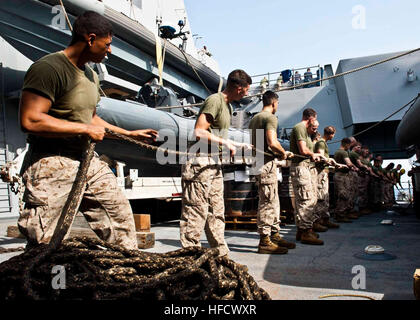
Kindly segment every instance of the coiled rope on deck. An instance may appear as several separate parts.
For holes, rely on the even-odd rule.
[[[167,299],[190,300],[270,300],[267,292],[260,288],[248,273],[246,267],[236,263],[226,257],[218,257],[219,253],[218,249],[186,248],[164,254],[150,253],[134,250],[129,250],[114,244],[110,244],[98,239],[78,238],[63,241],[64,236],[68,233],[83,196],[87,174],[96,144],[87,139],[84,153],[71,191],[65,204],[50,243],[36,246],[0,264],[0,299],[32,299],[36,300],[53,299],[85,299],[100,300],[119,299],[162,300]],[[52,288],[52,269],[57,265],[65,267],[65,291]]]
[[[246,267],[236,263],[226,257],[218,257],[218,249],[208,249],[192,247],[165,253],[151,253],[134,250],[127,250],[117,245],[113,245],[100,240],[83,237],[66,240],[44,260],[32,266],[31,277],[25,278],[21,275],[27,267],[28,261],[44,253],[45,247],[37,247],[0,264],[0,298],[9,299],[65,300],[69,299],[100,300],[213,300],[270,300],[268,293],[257,285],[253,277],[248,274]],[[65,290],[56,290],[52,288],[52,268],[58,265],[63,266],[65,271]],[[26,291],[29,286],[31,291]]]

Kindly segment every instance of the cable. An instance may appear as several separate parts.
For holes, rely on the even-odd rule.
[[[177,47],[178,49],[183,55],[185,59],[187,64],[190,65],[190,66],[196,75],[207,91],[211,96],[212,93],[208,88],[198,73],[194,67],[189,61],[189,60],[183,50],[178,47]]]
[[[416,52],[420,51],[420,47],[415,49],[411,50],[383,60],[357,68],[344,72],[328,77],[316,80],[295,85],[291,87],[284,87],[277,90],[272,90],[275,92],[285,91],[294,89],[309,85],[315,84],[319,82],[326,81],[353,73],[367,69],[399,58]],[[257,94],[243,97],[245,98],[251,98],[263,95],[263,93],[259,93]],[[166,108],[177,108],[184,107],[186,106],[174,106]]]
[[[384,122],[399,112],[405,108],[410,104],[412,104],[410,107],[410,109],[419,98],[420,96],[420,92],[418,95],[409,102],[399,109],[391,114],[384,119],[378,122],[364,130],[353,135],[353,137],[359,136],[360,135],[370,130]],[[329,144],[333,144],[341,142],[341,140],[337,140],[333,141],[328,143]]]

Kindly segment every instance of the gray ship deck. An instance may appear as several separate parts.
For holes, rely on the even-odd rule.
[[[385,211],[362,217],[350,224],[341,224],[340,229],[330,230],[320,236],[325,242],[325,246],[310,246],[297,243],[297,247],[286,255],[261,255],[257,253],[258,235],[253,231],[226,231],[226,240],[231,250],[230,258],[239,263],[247,265],[250,273],[262,288],[266,290],[274,300],[319,300],[321,295],[336,294],[355,294],[368,296],[375,299],[394,300],[413,300],[413,276],[415,269],[420,267],[420,251],[418,247],[420,240],[420,220],[413,214],[401,215],[395,212]],[[175,250],[180,248],[178,220],[152,225],[151,231],[155,232],[156,244],[148,252],[166,252]],[[5,237],[7,226],[16,224],[16,219],[0,219],[0,247],[18,247],[25,244],[24,240]],[[366,290],[352,290],[352,280],[356,274],[352,274],[352,268],[358,264],[366,268]],[[385,249],[385,254],[372,256],[364,253],[364,248],[371,244],[380,245]],[[281,230],[286,240],[294,240],[295,225],[287,225]],[[0,254],[0,263],[6,260],[19,253]],[[381,225],[383,219],[392,219],[396,225]],[[323,299],[366,299],[349,296]],[[207,246],[204,235],[203,246]]]

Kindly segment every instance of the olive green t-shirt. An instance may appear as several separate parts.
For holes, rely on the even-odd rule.
[[[329,158],[329,149],[327,144],[325,140],[326,139],[321,138],[315,145],[314,150],[315,153],[319,153],[320,150],[324,150],[324,156],[327,158]]]
[[[197,118],[202,114],[208,114],[212,116],[213,120],[208,130],[211,133],[219,137],[226,139],[228,138],[228,130],[230,126],[231,120],[232,111],[232,107],[225,101],[223,93],[217,93],[212,95],[211,95],[205,100],[203,105],[200,110],[199,114]]]
[[[374,172],[375,173],[377,174],[378,172],[384,174],[386,174],[386,170],[380,166],[378,167],[374,165],[372,168]]]
[[[92,119],[96,106],[100,99],[99,90],[99,80],[97,74],[86,64],[83,71],[72,64],[62,51],[54,53],[48,54],[31,65],[24,77],[24,82],[22,90],[28,90],[51,100],[52,104],[47,115],[60,119],[80,123],[90,123]],[[70,151],[80,151],[83,147],[82,136],[78,136],[66,138],[47,138],[29,134],[28,140],[30,144],[41,146],[50,146],[51,151],[58,147]]]
[[[301,122],[294,126],[292,130],[290,137],[290,151],[294,153],[295,154],[299,155],[300,153],[298,145],[298,141],[304,141],[306,142],[306,146],[313,152],[313,144],[312,140],[307,131],[306,127],[304,123]],[[300,158],[293,158],[292,161],[294,163],[299,163],[304,160]]]
[[[267,131],[272,130],[277,132],[278,121],[277,117],[273,114],[267,111],[262,111],[254,116],[250,122],[249,127],[251,130],[251,137],[252,145],[258,149],[267,152],[269,151],[268,146],[266,139],[266,135]],[[257,135],[261,134],[262,138],[263,146],[259,146],[259,138],[257,142]],[[259,129],[262,132],[257,133]]]
[[[349,157],[353,164],[356,165],[357,165],[357,161],[360,157],[361,156],[357,153],[353,151],[349,151]]]
[[[82,70],[72,64],[62,51],[60,51],[43,57],[31,65],[25,76],[22,90],[29,90],[39,94],[51,100],[52,104],[48,114],[56,118],[81,123],[90,123],[96,106],[100,99],[99,90],[99,80],[97,74],[86,64],[84,70]]]
[[[373,167],[372,166],[368,159],[362,158],[360,158],[361,163],[369,167]]]
[[[391,169],[391,174],[392,174],[394,178],[398,178],[398,170],[397,169],[393,169],[392,171]]]
[[[348,158],[349,158],[349,156],[348,152],[342,149],[338,149],[335,153],[334,155],[334,159],[337,163],[342,164],[346,164],[345,159]]]

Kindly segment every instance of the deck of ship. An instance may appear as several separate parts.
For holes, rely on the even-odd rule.
[[[247,265],[250,273],[261,287],[265,289],[274,300],[318,300],[321,296],[331,294],[352,294],[369,296],[374,299],[393,300],[415,300],[413,292],[413,275],[416,269],[420,267],[420,252],[418,248],[420,241],[420,220],[411,212],[407,211],[402,214],[395,211],[383,211],[359,218],[351,224],[341,224],[340,229],[330,230],[320,236],[326,243],[322,246],[311,246],[298,243],[296,248],[285,255],[261,255],[256,252],[259,238],[255,231],[247,230],[226,230],[226,240],[231,251],[230,258],[239,263]],[[152,225],[151,231],[155,233],[156,242],[154,247],[146,251],[153,252],[166,252],[180,249],[179,232],[179,221],[171,221]],[[7,226],[16,224],[16,218],[0,218],[0,247],[18,247],[25,244],[25,240],[5,237]],[[362,266],[366,273],[365,289],[354,290],[352,286],[353,277],[362,275],[351,272],[354,266]],[[383,255],[366,255],[363,250],[369,245],[380,245],[386,250]],[[286,225],[282,230],[285,239],[293,241],[296,229],[295,225]],[[0,254],[0,263],[15,255],[20,253]],[[347,296],[326,299],[366,299]],[[380,224],[383,219],[393,220],[393,225]],[[203,234],[203,246],[208,246]]]

